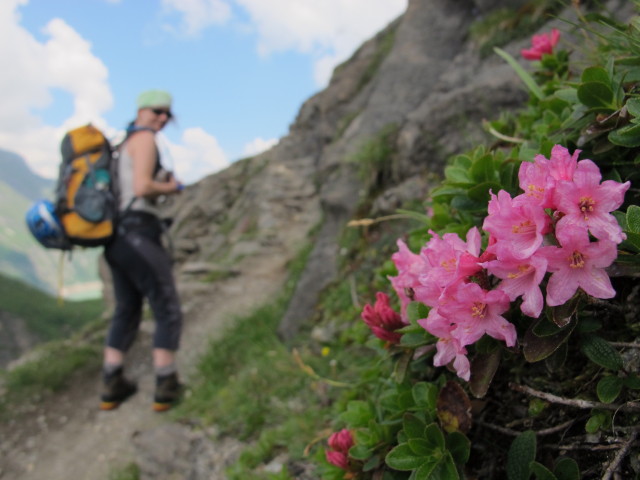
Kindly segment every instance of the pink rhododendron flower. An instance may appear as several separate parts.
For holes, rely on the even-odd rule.
[[[544,210],[536,204],[524,201],[520,198],[512,199],[508,192],[501,190],[496,197],[492,192],[488,207],[489,215],[485,218],[483,229],[488,232],[500,242],[507,246],[515,258],[529,258],[542,244],[544,235],[550,230],[550,218]]]
[[[557,229],[561,229],[568,225],[579,225],[587,228],[594,237],[620,243],[626,238],[616,219],[610,213],[622,205],[625,193],[630,188],[630,182],[622,183],[610,180],[600,183],[601,175],[596,165],[591,160],[584,160],[579,163],[585,167],[576,171],[572,182],[559,182],[554,196],[557,209],[564,214],[557,225]]]
[[[452,337],[440,338],[439,339],[436,345],[437,351],[434,357],[433,363],[435,367],[445,366],[453,361],[453,367],[459,377],[469,382],[470,377],[470,363],[466,355],[467,353],[466,349],[460,346],[460,342],[456,339]]]
[[[454,283],[465,280],[482,269],[479,263],[479,259],[481,239],[478,229],[474,227],[467,233],[466,242],[459,238],[458,234],[448,233],[441,237],[431,230],[432,237],[420,254],[427,260],[431,268],[419,276],[419,281],[424,288],[416,289],[416,300],[421,301],[427,305],[432,306],[437,305],[439,297],[443,289]]]
[[[407,325],[402,319],[400,315],[391,308],[389,298],[384,292],[377,292],[374,307],[368,304],[364,306],[361,317],[375,336],[383,340],[393,343],[399,343],[402,333],[397,333],[394,331]]]
[[[346,453],[354,444],[354,440],[351,431],[347,429],[342,429],[342,430],[335,432],[329,437],[328,442],[329,447],[334,450],[339,451]]]
[[[345,470],[349,469],[348,451],[354,444],[353,436],[348,429],[344,429],[333,433],[328,440],[329,450],[325,450],[325,455],[328,462],[336,466]]]
[[[500,315],[509,309],[510,303],[508,296],[503,292],[499,290],[486,291],[477,284],[473,283],[460,283],[451,288],[451,299],[438,307],[439,314],[456,326],[451,332],[451,336],[457,339],[462,347],[473,344],[485,334],[504,342],[509,346],[515,346],[516,334],[514,325]]]
[[[418,320],[418,323],[430,333],[439,338],[436,347],[437,351],[434,357],[433,363],[435,367],[445,366],[453,361],[453,366],[458,376],[468,381],[470,377],[470,364],[467,356],[467,350],[461,345],[459,340],[451,336],[452,329],[456,326],[451,321],[439,314],[437,308],[432,308],[429,313],[429,316],[425,319]]]
[[[391,258],[395,265],[399,275],[389,278],[389,279],[401,302],[401,316],[404,321],[408,323],[406,312],[407,305],[414,300],[414,293],[416,288],[421,286],[418,277],[430,268],[425,258],[418,254],[414,254],[402,240],[397,240],[398,251],[393,254]]]
[[[545,33],[533,36],[531,40],[531,49],[522,49],[521,54],[525,59],[532,60],[540,60],[543,54],[551,54],[558,42],[560,37],[560,32],[556,29],[552,29],[550,33]]]
[[[552,199],[553,187],[552,179],[549,173],[549,160],[542,155],[536,155],[533,163],[529,162],[524,162],[520,165],[519,174],[519,183],[520,187],[524,192],[524,196],[530,199],[533,203],[537,203],[544,208],[548,208]]]
[[[590,242],[587,230],[579,226],[569,224],[555,233],[562,247],[549,246],[541,248],[540,254],[547,258],[549,271],[553,272],[549,280],[546,291],[547,295],[546,299],[549,306],[561,305],[568,301],[576,292],[580,288],[593,297],[605,299],[614,297],[616,293],[611,284],[609,277],[604,269],[612,264],[617,256],[617,247],[615,242],[608,240],[602,240],[595,242]]]
[[[575,172],[578,167],[578,157],[581,151],[582,150],[575,150],[573,154],[569,153],[568,149],[560,145],[555,145],[552,149],[549,161],[549,175],[556,181],[572,181]]]
[[[517,259],[506,251],[499,255],[499,259],[484,264],[489,273],[503,280],[497,288],[508,294],[509,300],[514,301],[517,297],[522,297],[521,311],[526,315],[534,318],[538,318],[542,310],[544,302],[540,286],[546,272],[547,260],[539,254],[535,254],[527,259]]]

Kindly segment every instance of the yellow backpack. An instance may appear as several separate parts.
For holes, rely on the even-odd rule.
[[[56,211],[70,244],[88,247],[104,245],[111,239],[115,232],[115,223],[118,210],[118,191],[116,151],[100,130],[90,124],[68,131],[61,142],[62,161],[60,167],[54,202]]]

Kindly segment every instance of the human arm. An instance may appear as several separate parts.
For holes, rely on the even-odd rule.
[[[127,142],[127,149],[133,161],[133,186],[134,194],[138,197],[152,197],[175,193],[181,190],[182,186],[171,173],[165,180],[159,180],[155,178],[157,157],[157,149],[153,131],[140,131],[131,136]]]

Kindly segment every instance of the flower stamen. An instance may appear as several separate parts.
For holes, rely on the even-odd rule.
[[[583,268],[585,265],[584,257],[581,252],[575,251],[570,255],[572,256],[568,257],[569,265],[572,268]]]
[[[579,201],[579,205],[580,211],[583,213],[585,221],[586,220],[590,219],[589,218],[588,214],[594,211],[595,203],[595,201],[590,197],[581,197]]]
[[[471,308],[473,318],[474,317],[484,318],[486,316],[487,310],[487,306],[485,303],[479,302],[474,302]]]

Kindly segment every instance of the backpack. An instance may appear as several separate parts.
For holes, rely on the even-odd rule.
[[[89,124],[67,132],[61,141],[61,150],[62,160],[60,166],[54,201],[55,211],[70,245],[89,247],[105,245],[115,234],[115,224],[118,211],[117,149],[112,148],[110,143],[101,131]]]

